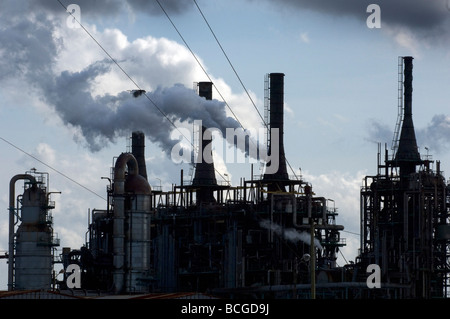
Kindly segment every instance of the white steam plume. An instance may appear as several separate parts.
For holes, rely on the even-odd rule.
[[[307,232],[299,232],[293,228],[285,228],[268,220],[263,220],[259,223],[261,227],[274,231],[278,235],[285,238],[290,241],[295,243],[296,242],[301,241],[309,245],[311,244],[311,234]],[[320,242],[317,238],[314,238],[314,245],[321,250],[323,249]]]
[[[82,68],[78,67],[67,69],[66,65],[60,65],[61,58],[67,61],[66,52],[77,53],[71,47],[72,43],[91,40],[85,40],[74,31],[65,26],[66,14],[60,6],[44,6],[37,9],[32,5],[26,7],[14,6],[14,1],[7,1],[0,11],[0,38],[2,45],[0,52],[0,83],[5,84],[15,81],[32,88],[34,94],[52,108],[66,125],[77,129],[76,140],[81,136],[91,151],[98,151],[120,137],[127,137],[135,130],[142,130],[151,141],[158,144],[165,153],[169,155],[172,148],[180,140],[171,140],[171,132],[175,129],[171,122],[189,123],[195,120],[201,120],[204,126],[219,129],[226,138],[226,128],[240,128],[239,122],[227,116],[225,103],[215,100],[209,101],[198,96],[193,90],[174,83],[192,83],[192,77],[198,77],[190,57],[180,45],[165,39],[143,38],[130,43],[120,31],[112,30],[101,33],[92,31],[101,41],[114,44],[108,48],[124,67],[144,88],[149,87],[153,92],[145,93],[152,101],[142,95],[136,99],[127,89],[117,76],[117,68],[109,59],[99,61],[95,55],[88,52],[80,54],[90,61]],[[119,93],[98,93],[99,83],[101,88],[106,88]],[[244,151],[248,154],[248,142]],[[86,1],[84,9],[90,8]]]
[[[177,84],[169,88],[158,88],[154,91],[136,97],[128,91],[124,91],[116,95],[106,94],[99,96],[92,96],[92,83],[100,76],[109,72],[112,63],[106,60],[96,62],[79,72],[64,71],[52,81],[43,82],[41,86],[45,100],[52,105],[65,124],[78,128],[86,141],[91,151],[98,151],[108,143],[114,142],[117,137],[130,135],[131,131],[138,130],[143,131],[149,139],[158,144],[169,155],[172,148],[178,141],[170,139],[170,132],[175,129],[173,124],[177,121],[191,123],[196,120],[200,120],[205,127],[218,129],[225,137],[227,128],[239,128],[240,124],[234,119],[226,115],[225,103],[217,100],[207,100],[199,95],[193,90],[187,88],[181,84]],[[248,149],[248,142],[246,146],[245,153]]]

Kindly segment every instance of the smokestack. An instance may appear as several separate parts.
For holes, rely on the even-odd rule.
[[[145,159],[145,137],[144,133],[140,131],[137,131],[132,133],[132,153],[136,159],[138,163],[139,174],[147,180],[147,175]]]
[[[403,176],[408,175],[415,172],[416,166],[422,162],[418,150],[412,116],[412,90],[413,92],[412,83],[413,77],[412,73],[413,65],[413,57],[403,57],[404,65],[404,109],[403,120],[400,137],[398,145],[398,149],[394,160],[400,168],[400,175]]]
[[[275,142],[277,143],[279,152],[279,166],[275,173],[271,174],[264,174],[264,180],[275,181],[284,181],[289,179],[286,166],[284,146],[284,78],[285,74],[281,73],[269,73],[270,105],[270,123],[269,127],[271,130],[275,128],[279,129],[278,139],[274,140],[270,139],[268,147],[268,155],[272,157],[272,148]],[[271,165],[270,161],[267,165]],[[271,135],[269,131],[269,136]]]
[[[201,130],[201,134],[199,137],[199,144],[201,147],[198,154],[200,160],[197,161],[194,178],[192,184],[193,186],[197,186],[199,188],[197,192],[197,203],[206,202],[215,202],[213,195],[213,190],[216,185],[217,187],[217,182],[215,174],[214,162],[209,163],[205,161],[205,153],[204,152],[207,145],[213,141],[209,140],[205,140],[204,135],[206,127],[202,126]],[[212,100],[212,82],[198,82],[199,96],[203,97],[208,100]],[[212,160],[212,154],[210,154],[211,158]]]

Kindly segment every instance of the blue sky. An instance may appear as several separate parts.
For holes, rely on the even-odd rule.
[[[359,191],[363,176],[376,173],[377,143],[386,143],[390,147],[397,116],[397,56],[414,55],[413,116],[420,153],[425,156],[427,147],[433,159],[440,160],[444,176],[449,171],[450,98],[449,5],[446,0],[378,1],[381,9],[381,29],[368,29],[365,1],[277,1],[197,0],[198,4],[262,115],[265,73],[285,72],[285,138],[286,156],[297,174],[300,168],[304,179],[312,184],[317,194],[334,200],[339,213],[337,223],[345,226],[347,245],[342,251],[346,260],[354,260],[359,244],[359,197]],[[33,168],[50,173],[50,190],[63,192],[55,196],[54,228],[64,246],[79,248],[84,242],[89,209],[103,209],[107,203],[97,195],[106,196],[106,183],[100,177],[108,176],[113,157],[125,151],[132,128],[131,122],[140,118],[131,117],[120,130],[113,130],[120,121],[116,117],[113,125],[101,102],[116,99],[127,102],[123,91],[135,89],[134,85],[114,64],[108,63],[108,57],[82,29],[69,28],[66,22],[68,15],[57,0],[3,1],[0,7],[0,99],[0,151],[0,195],[0,204],[5,208],[0,217],[0,252],[8,249],[8,188],[10,178]],[[81,23],[139,85],[150,93],[180,84],[191,89],[194,82],[209,80],[155,1],[62,1],[66,6],[76,2],[81,8]],[[166,1],[161,3],[178,29],[240,121],[248,128],[261,128],[261,121],[250,100],[216,42],[193,1]],[[161,144],[147,139],[147,167],[150,183],[168,189],[172,183],[178,183],[181,167],[187,172],[190,167],[173,164]],[[229,176],[235,186],[241,177],[250,178],[249,164],[225,163],[216,156],[216,168]],[[0,289],[6,289],[6,262],[2,259],[0,266]],[[88,191],[57,172],[62,173],[93,191]],[[158,112],[146,105],[153,113],[151,120],[158,121]],[[9,143],[41,160],[37,161]],[[232,117],[230,110],[224,107],[228,117]],[[215,91],[212,98],[221,99]]]

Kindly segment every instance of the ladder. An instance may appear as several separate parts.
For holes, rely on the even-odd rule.
[[[399,55],[398,60],[398,110],[397,121],[395,126],[394,137],[393,135],[391,150],[392,148],[392,159],[394,159],[398,148],[399,138],[400,131],[403,120],[403,111],[404,107],[403,94],[403,83],[404,79],[403,66],[403,57]]]
[[[265,137],[267,150],[270,144],[270,123],[269,119],[270,107],[270,76],[268,72],[265,76],[264,85],[264,123],[263,124],[265,128]]]

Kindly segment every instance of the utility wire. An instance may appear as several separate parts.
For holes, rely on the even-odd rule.
[[[341,231],[344,232],[358,236],[360,236],[360,234],[358,233],[348,231],[344,230]]]
[[[235,68],[229,58],[220,42],[217,37],[208,21],[196,1],[197,0],[193,0],[197,8],[213,36],[221,50],[237,78],[243,88],[251,102],[254,108],[258,114],[267,130],[269,130],[269,129],[268,125],[259,111],[256,105],[250,95],[247,89],[241,79]],[[298,177],[289,162],[287,158],[285,156],[285,160],[288,165],[296,178]]]
[[[191,53],[196,61],[199,65],[209,80],[213,84],[217,91],[220,96],[237,121],[241,127],[245,130],[244,126],[243,126],[234,112],[224,98],[218,89],[214,84],[211,78],[203,66],[200,62],[197,57],[184,38],[181,33],[176,26],[164,8],[161,4],[159,0],[156,0],[156,1],[167,18],[184,43],[185,45]]]
[[[267,124],[255,104],[248,91],[237,72],[227,55],[220,42],[216,36],[205,16],[196,1],[197,0],[193,0],[196,6],[208,27],[210,31],[215,39],[221,50],[227,60],[229,64],[239,81],[241,85],[245,91],[253,106],[257,112],[263,123],[267,128]]]
[[[236,120],[239,124],[241,128],[245,131],[245,128],[239,120],[239,119],[225,99],[218,88],[214,84],[211,78],[195,54],[186,41],[181,33],[178,29],[173,21],[170,17],[167,12],[161,4],[159,0],[155,0],[161,8],[161,9],[164,13],[171,24],[182,40],[189,51],[190,51],[194,58],[209,80],[213,85],[220,96]],[[256,148],[255,142],[251,139],[252,144],[254,144]],[[267,126],[267,125],[263,119],[263,123]]]
[[[72,13],[68,11],[66,6],[59,0],[57,0],[60,4],[73,18],[80,26],[90,37],[102,50],[111,60],[126,76],[138,89],[143,92],[143,94],[151,103],[171,124],[188,142],[195,150],[195,147],[191,140],[186,137],[179,129],[175,124],[158,106],[146,93],[137,83],[121,66],[109,53],[96,39],[76,18]],[[158,3],[163,11],[164,11],[169,20],[175,28],[181,37],[181,33],[179,33],[175,26],[161,5],[158,0]],[[184,42],[196,59],[199,64],[201,65],[192,50],[187,45],[186,41],[182,38]],[[225,177],[215,168],[215,170],[225,182],[226,181]],[[204,68],[202,67],[203,71],[207,74]],[[233,115],[237,118],[234,112]]]
[[[47,164],[35,156],[27,152],[21,148],[17,146],[11,142],[2,137],[0,137],[1,140],[18,150],[37,161],[54,171],[72,182],[76,184],[95,195],[100,198],[106,201],[108,200],[94,191],[81,184],[72,178],[63,173],[55,168]]]
[[[348,262],[344,255],[343,254],[341,249],[339,249],[339,251],[341,255],[344,259],[346,263],[347,265],[348,263]]]
[[[72,13],[68,11],[66,6],[59,0],[57,0],[61,5],[73,18],[80,26],[91,38],[103,51],[111,60],[128,78],[138,89],[139,90],[143,92],[143,93],[146,97],[157,109],[180,133],[181,134],[190,142],[190,141],[178,128],[174,123],[158,106],[146,93],[133,79],[121,66],[108,52],[96,39],[76,18]]]

